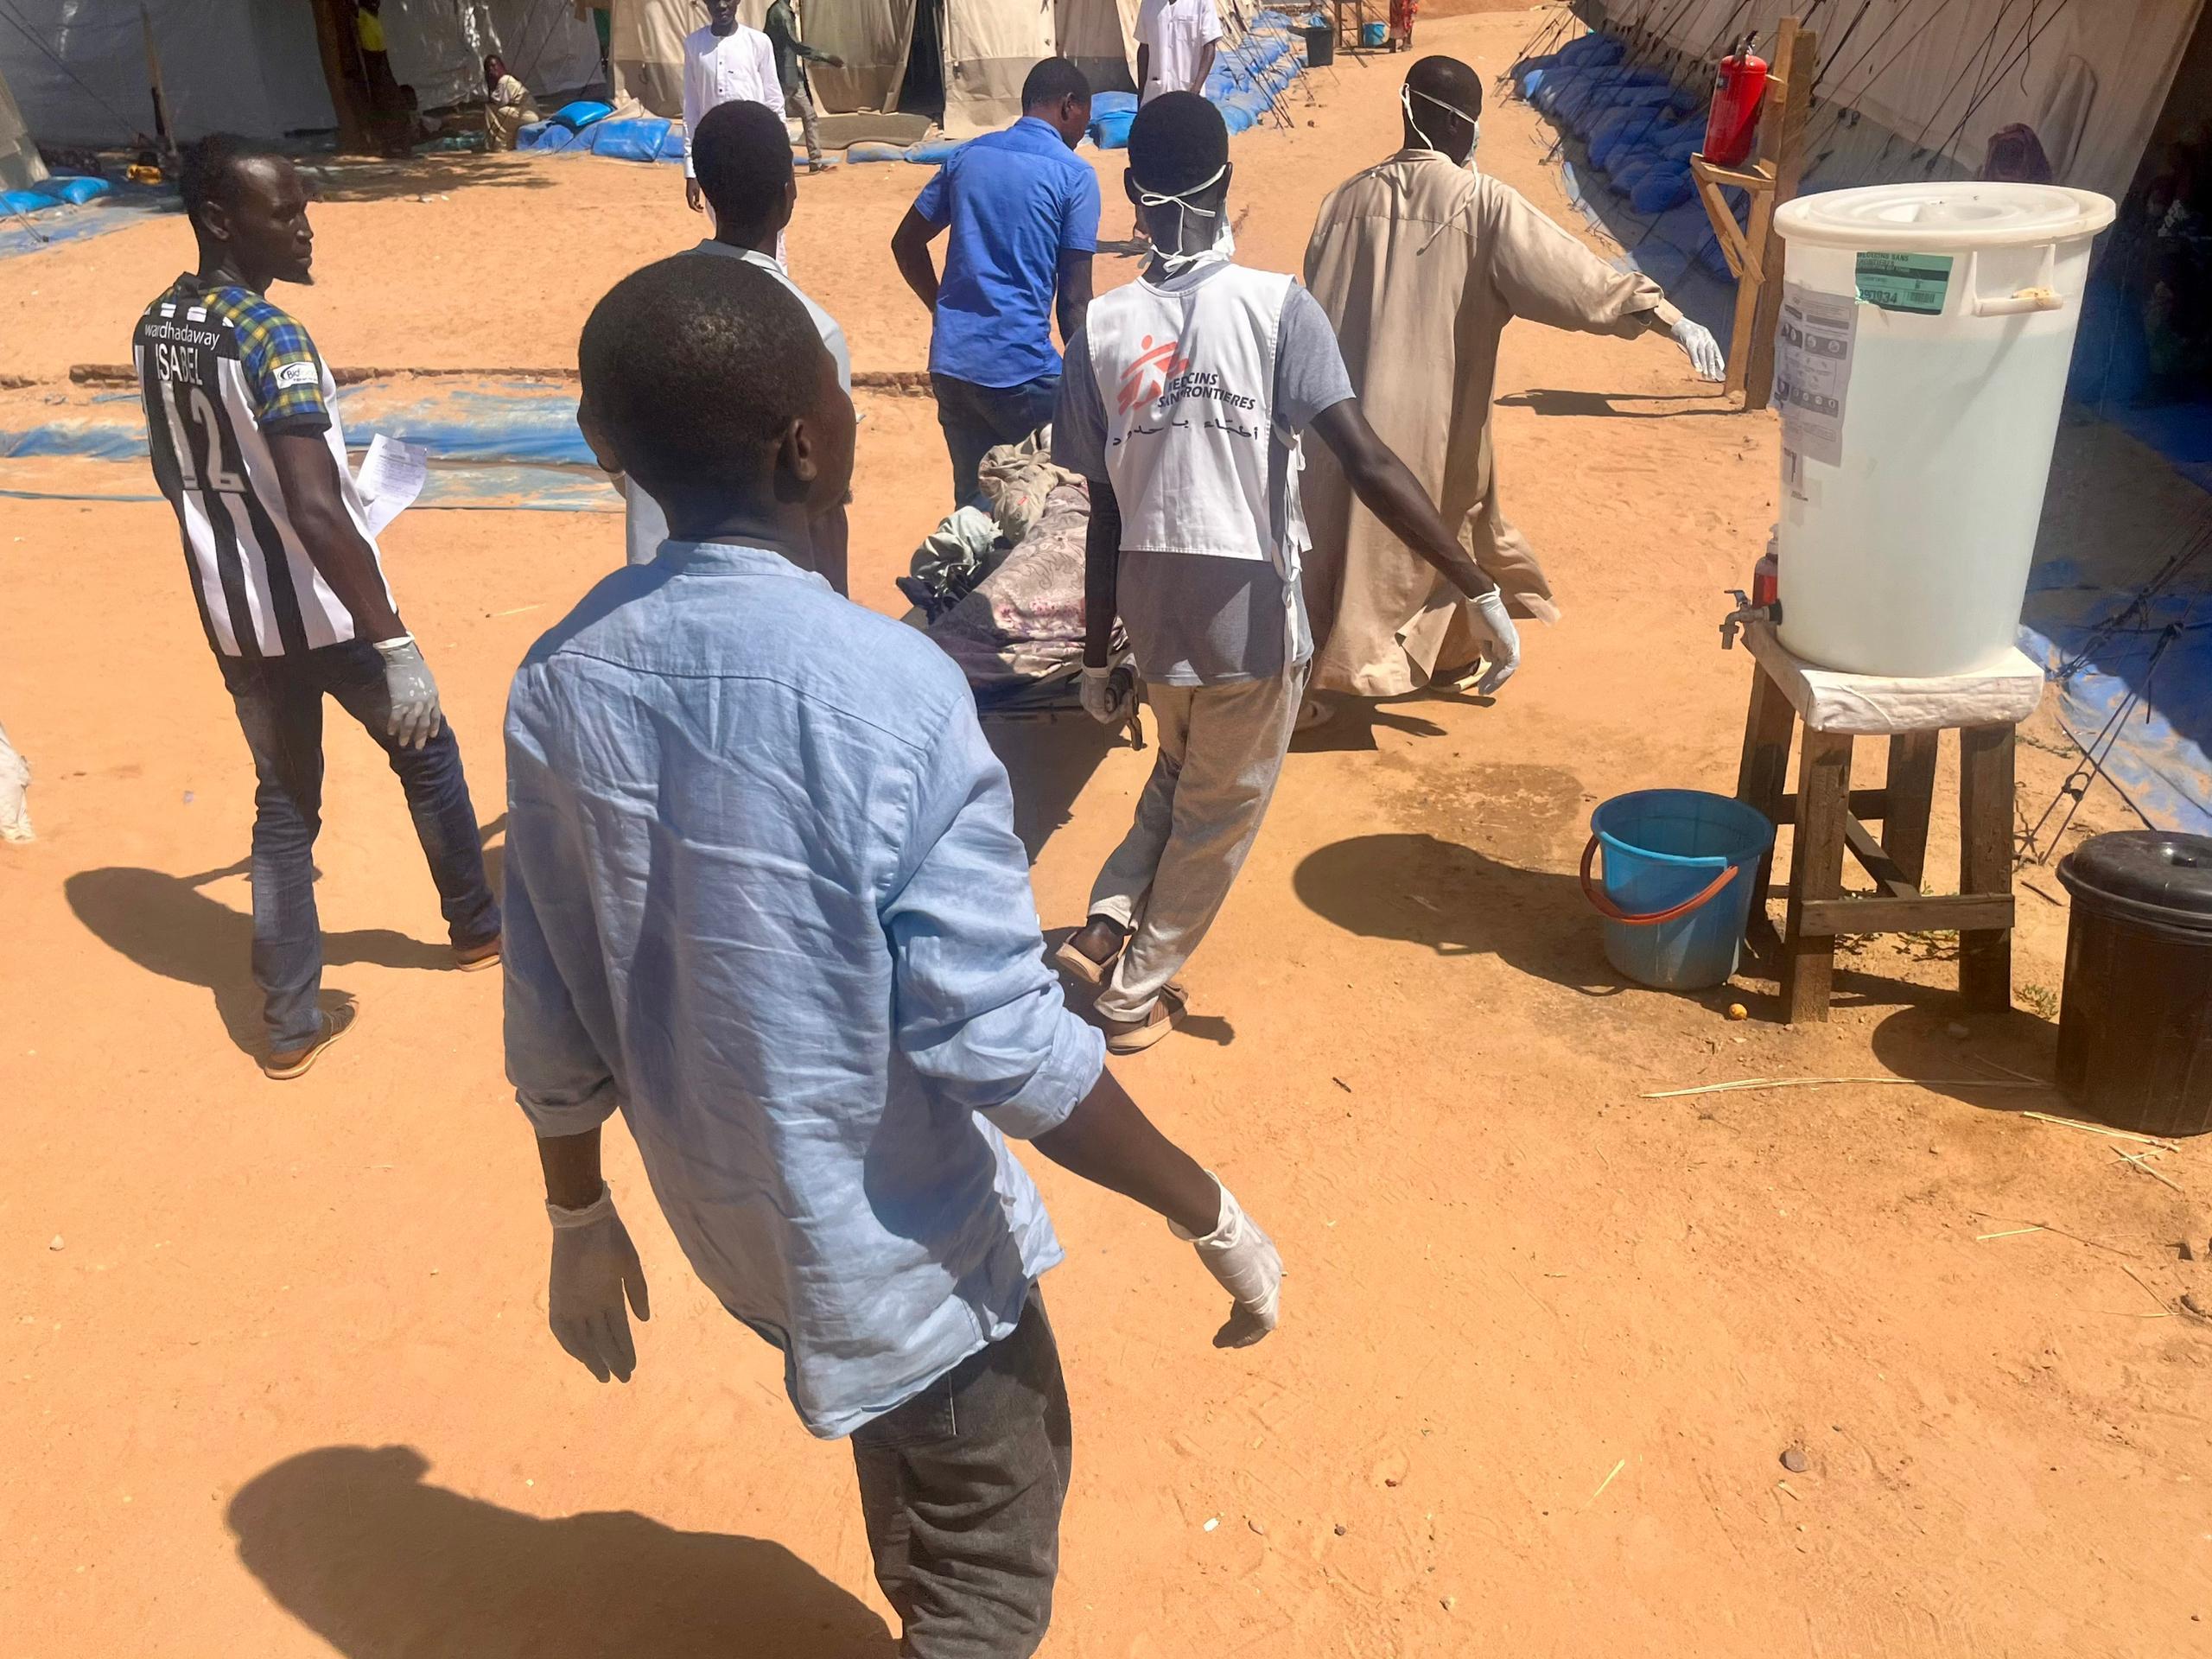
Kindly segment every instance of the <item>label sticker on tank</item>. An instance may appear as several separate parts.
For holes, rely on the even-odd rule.
[[[1856,306],[1847,296],[1820,291],[1785,281],[1778,324],[1773,401],[1781,410],[1783,447],[1802,459],[1836,467],[1842,463],[1841,435],[1855,340]]]
[[[1934,315],[1943,311],[1954,263],[1953,256],[1888,252],[1862,252],[1857,255],[1855,274],[1858,299],[1886,310]]]

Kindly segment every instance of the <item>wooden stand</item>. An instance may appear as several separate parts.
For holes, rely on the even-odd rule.
[[[1744,394],[1745,410],[1766,408],[1770,400],[1783,264],[1783,243],[1773,225],[1776,208],[1796,196],[1802,171],[1804,139],[1810,111],[1810,90],[1819,66],[1817,36],[1791,16],[1780,20],[1753,157],[1747,168],[1722,168],[1693,154],[1689,167],[1725,257],[1739,285],[1727,359],[1726,392]],[[1723,185],[1741,188],[1750,194],[1749,226],[1739,228],[1722,192]]]
[[[1772,855],[1758,870],[1747,942],[1761,958],[1777,962],[1786,1019],[1792,1023],[1827,1020],[1836,937],[1953,929],[1961,938],[1961,990],[1970,1007],[2000,1010],[2010,1004],[2015,726],[2009,722],[1905,732],[1888,738],[1888,772],[1881,789],[1851,788],[1854,736],[1805,726],[1796,792],[1786,789],[1790,751],[1800,715],[1789,691],[1764,660],[1755,666],[1737,793],[1780,827],[1796,826],[1785,924],[1778,934],[1766,910]],[[1939,740],[1946,728],[1960,731],[1961,851],[1958,893],[1929,895],[1922,891]],[[1842,863],[1848,851],[1880,889],[1873,894],[1846,894]],[[1866,825],[1869,818],[1882,823],[1879,840]]]

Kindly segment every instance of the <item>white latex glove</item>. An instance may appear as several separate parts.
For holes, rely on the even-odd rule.
[[[600,1198],[584,1209],[573,1211],[546,1205],[554,1229],[548,1297],[549,1325],[562,1347],[603,1382],[611,1376],[626,1382],[635,1368],[635,1353],[624,1304],[625,1294],[640,1322],[650,1319],[647,1287],[638,1255],[615,1208],[611,1190],[603,1185]]]
[[[1230,1318],[1213,1338],[1217,1347],[1230,1348],[1252,1345],[1277,1328],[1280,1294],[1284,1271],[1279,1253],[1268,1236],[1243,1211],[1235,1198],[1215,1177],[1221,1205],[1215,1231],[1198,1238],[1170,1222],[1171,1231],[1178,1237],[1193,1244],[1203,1264],[1235,1300]]]
[[[1112,669],[1085,664],[1082,669],[1080,692],[1083,707],[1097,722],[1112,728],[1126,722],[1134,700],[1134,677],[1127,668]]]
[[[1723,353],[1716,339],[1708,329],[1685,316],[1672,327],[1671,335],[1688,358],[1695,373],[1707,381],[1718,382],[1725,379],[1726,365]]]
[[[404,747],[421,750],[439,730],[442,722],[438,689],[420,650],[410,635],[377,643],[375,647],[382,658],[390,706],[386,731]]]
[[[1491,591],[1469,601],[1478,625],[1486,632],[1491,643],[1487,655],[1491,666],[1474,689],[1478,695],[1492,695],[1510,680],[1521,664],[1521,649],[1518,633],[1501,592],[1494,588]]]

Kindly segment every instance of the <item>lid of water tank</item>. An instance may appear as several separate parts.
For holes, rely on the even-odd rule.
[[[2115,210],[2112,200],[2096,193],[2052,185],[1963,181],[1907,183],[1827,191],[1796,198],[1776,213],[1777,229],[1794,241],[1855,250],[1942,251],[2067,242],[2094,235],[2112,223]]]
[[[2093,836],[2060,862],[2059,879],[2078,899],[2090,902],[2120,900],[2167,925],[2194,929],[2212,928],[2212,838],[2176,832],[2124,831]]]

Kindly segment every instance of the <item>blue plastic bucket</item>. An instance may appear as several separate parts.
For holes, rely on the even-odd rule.
[[[1606,958],[1618,972],[1643,984],[1670,989],[1700,989],[1724,982],[1735,972],[1761,861],[1772,844],[1774,826],[1757,808],[1731,798],[1691,790],[1651,790],[1614,798],[1596,809],[1581,868],[1583,891],[1605,919]],[[1593,881],[1592,868],[1601,848],[1604,855],[1602,882]]]
[[[1379,48],[1387,44],[1389,37],[1387,23],[1381,22],[1368,22],[1362,24],[1361,35],[1363,46],[1368,48]]]

